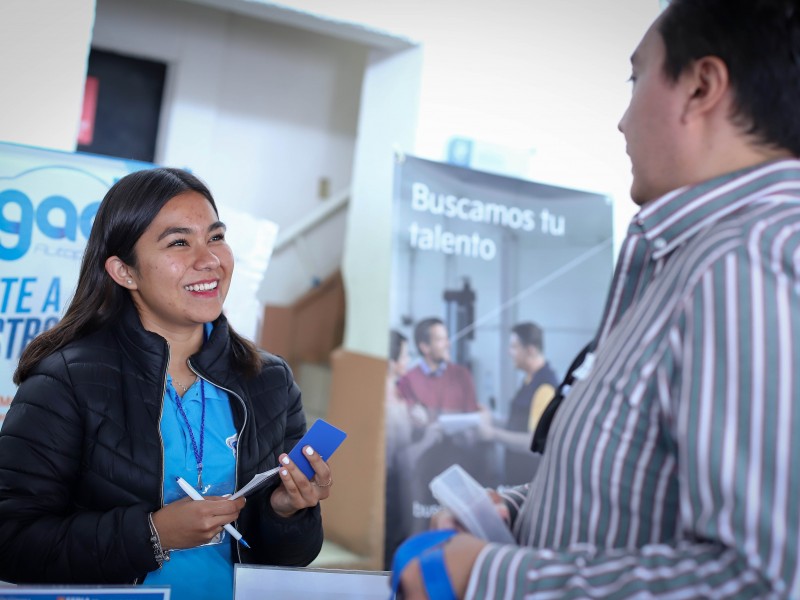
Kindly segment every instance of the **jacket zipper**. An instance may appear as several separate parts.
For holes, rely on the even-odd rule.
[[[163,417],[164,403],[164,398],[166,394],[167,382],[167,369],[164,370],[163,379],[162,393],[160,397],[160,407],[158,423],[158,430],[161,452],[161,474],[160,497],[160,504],[162,508],[164,505],[164,491],[165,469],[165,453],[161,423]],[[167,365],[169,365],[171,358],[171,353],[168,341],[167,344]]]
[[[160,407],[158,423],[158,430],[161,452],[161,475],[160,496],[160,505],[163,509],[164,503],[164,489],[165,467],[164,449],[163,436],[161,428],[161,421],[163,417],[164,403],[164,397],[166,393],[167,381],[167,370],[165,369],[163,376],[163,380],[162,393],[160,397]],[[171,353],[169,343],[166,341],[167,349],[167,366],[171,359]],[[133,582],[134,586],[139,583],[139,578],[135,578]]]
[[[239,443],[241,442],[243,433],[247,424],[248,416],[247,406],[242,397],[235,392],[202,376],[195,368],[191,361],[187,359],[187,364],[193,373],[208,383],[234,396],[240,403],[244,412],[244,417],[242,426],[237,435],[237,448],[235,456],[235,476],[234,491],[239,488],[238,481],[238,472],[239,462],[238,458],[239,452]],[[235,545],[239,563],[242,562],[240,546],[237,542]],[[238,527],[238,518],[234,523],[234,527]],[[162,494],[163,492],[163,481],[162,483]],[[162,457],[163,459],[163,450]],[[165,383],[166,386],[166,378]]]

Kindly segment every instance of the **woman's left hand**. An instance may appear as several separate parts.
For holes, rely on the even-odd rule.
[[[302,509],[315,506],[330,495],[331,487],[333,483],[331,470],[329,466],[311,446],[304,446],[303,452],[315,471],[314,477],[310,481],[285,453],[279,457],[281,467],[279,474],[282,481],[280,486],[274,490],[270,498],[270,502],[273,509],[279,516],[288,517]]]

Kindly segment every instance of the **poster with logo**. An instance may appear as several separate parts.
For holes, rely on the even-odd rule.
[[[16,391],[12,377],[22,351],[35,336],[56,324],[67,307],[76,284],[82,254],[101,200],[112,184],[129,173],[156,166],[148,163],[118,159],[83,153],[70,153],[10,144],[0,143],[0,426]],[[226,314],[237,331],[255,341],[263,308],[255,297],[267,268],[278,229],[276,224],[229,208],[215,196],[221,218],[235,234],[228,237],[237,266],[225,307]]]
[[[484,487],[528,483],[532,475],[530,440],[536,419],[574,356],[594,336],[613,271],[611,200],[603,195],[500,176],[405,155],[397,158],[393,199],[393,255],[390,304],[390,343],[386,393],[387,482],[386,561],[405,536],[424,529],[439,505],[429,488],[430,480],[453,464],[459,464]]]
[[[117,180],[130,172],[153,166],[149,164],[84,154],[60,152],[11,144],[0,143],[0,425],[16,390],[12,377],[21,352],[34,337],[57,323],[75,287],[82,253],[100,202],[108,189]]]

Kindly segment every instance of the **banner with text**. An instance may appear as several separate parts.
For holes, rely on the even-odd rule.
[[[74,290],[84,247],[100,202],[108,189],[116,180],[131,172],[153,166],[145,163],[78,153],[71,153],[0,143],[0,425],[16,390],[12,377],[22,350],[34,337],[57,323]]]
[[[387,483],[386,560],[405,537],[426,527],[429,516],[440,507],[428,488],[432,478],[457,462],[484,486],[527,483],[533,473],[530,437],[541,407],[533,407],[537,392],[553,388],[577,352],[593,337],[613,270],[611,201],[602,195],[499,176],[408,156],[399,156],[395,169],[389,363],[386,391]],[[538,331],[539,359],[521,359],[516,331]]]

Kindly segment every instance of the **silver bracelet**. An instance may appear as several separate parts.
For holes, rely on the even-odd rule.
[[[148,521],[151,535],[150,540],[153,547],[154,557],[158,565],[158,569],[162,568],[164,562],[170,560],[170,554],[169,550],[164,550],[161,544],[159,535],[153,521],[153,512],[148,513]]]

